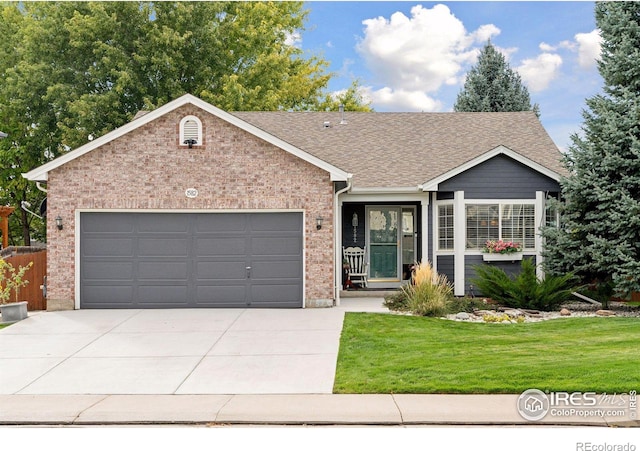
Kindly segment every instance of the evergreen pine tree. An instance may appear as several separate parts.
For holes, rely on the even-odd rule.
[[[532,106],[527,88],[522,84],[520,76],[510,68],[505,58],[489,41],[480,53],[477,64],[468,72],[464,87],[458,95],[454,107],[455,112],[498,112],[535,111],[539,117],[539,108],[537,104]]]
[[[599,70],[604,80],[603,93],[586,100],[587,110],[583,111],[583,136],[574,135],[564,163],[570,174],[562,180],[561,228],[543,230],[547,239],[545,267],[552,273],[575,271],[585,283],[592,284],[606,300],[614,292],[621,296],[640,289],[640,2],[604,2],[595,4],[595,16],[603,41]]]

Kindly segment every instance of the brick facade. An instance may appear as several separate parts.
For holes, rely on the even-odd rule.
[[[76,210],[81,209],[101,209],[182,211],[294,209],[305,211],[305,303],[308,307],[329,304],[334,299],[333,282],[334,257],[333,252],[333,186],[328,173],[192,105],[185,105],[51,171],[48,182],[48,309],[73,309],[75,304],[75,274]],[[179,122],[185,115],[196,115],[203,123],[203,144],[190,149],[179,144]],[[197,188],[197,198],[186,198],[186,188]],[[57,215],[63,218],[64,230],[57,230],[54,219]],[[322,229],[316,230],[317,216],[325,218]]]

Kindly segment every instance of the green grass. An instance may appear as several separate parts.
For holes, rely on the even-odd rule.
[[[341,340],[334,389],[334,393],[520,393],[529,388],[553,391],[588,391],[618,393],[640,389],[640,318],[572,318],[520,324],[491,324],[459,322],[432,318],[366,313],[346,313]]]

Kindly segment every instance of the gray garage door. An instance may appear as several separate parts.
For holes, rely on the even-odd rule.
[[[80,213],[80,308],[191,308],[195,307],[272,308],[303,307],[303,286],[302,213],[213,213],[209,214],[175,213]]]

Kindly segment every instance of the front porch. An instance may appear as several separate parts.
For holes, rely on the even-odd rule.
[[[363,268],[367,275],[366,287],[356,282],[360,289],[356,290],[345,290],[344,279],[340,296],[351,297],[367,296],[358,293],[375,293],[374,296],[387,290],[393,291],[409,281],[411,277],[411,267],[427,255],[427,221],[423,221],[423,216],[428,214],[428,197],[424,196],[420,201],[372,202],[363,201],[343,202],[340,210],[341,222],[339,243],[341,263],[344,257],[343,250],[347,248],[356,248],[363,249],[365,253],[365,267]]]

